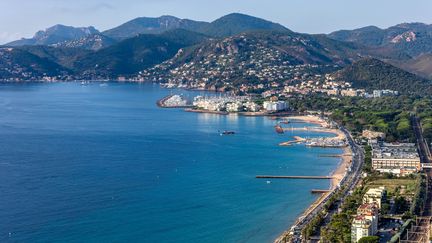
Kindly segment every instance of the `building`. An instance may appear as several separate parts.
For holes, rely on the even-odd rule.
[[[388,90],[373,90],[373,98],[377,98],[385,96],[397,96],[399,94],[398,91]]]
[[[363,202],[364,204],[368,204],[375,203],[379,210],[380,209],[382,204],[382,200],[384,199],[386,195],[386,191],[384,187],[380,187],[378,188],[370,188],[365,194],[363,198]]]
[[[234,102],[232,103],[227,103],[226,106],[226,111],[231,112],[238,112],[243,110],[243,104],[239,102]]]
[[[255,102],[251,102],[249,101],[245,103],[244,102],[244,106],[246,110],[252,112],[256,112],[260,111],[261,107],[257,104]]]
[[[284,101],[266,101],[263,103],[263,107],[266,111],[270,112],[281,111],[288,109],[288,104]]]
[[[414,143],[386,143],[375,141],[371,143],[372,149],[372,167],[373,169],[382,173],[391,173],[399,176],[403,176],[408,175],[412,173],[419,172],[421,168],[420,158],[416,147]]]
[[[381,208],[382,200],[384,199],[386,192],[384,187],[377,188],[370,188],[365,194],[363,198],[363,204],[357,209],[357,213],[352,223],[351,230],[351,236],[352,242],[357,242],[363,237],[376,235],[378,233],[379,213],[379,209]]]
[[[360,206],[357,210],[357,215],[361,215],[365,216],[365,218],[371,221],[371,235],[373,235],[377,234],[378,230],[379,213],[379,209],[377,204],[375,203],[365,203],[361,205]]]
[[[354,97],[359,96],[360,92],[358,90],[352,89],[343,89],[345,90],[341,90],[341,95],[343,96]]]
[[[354,219],[352,223],[351,230],[351,241],[355,243],[356,243],[362,238],[368,236],[372,236],[372,222],[362,215],[357,215]]]
[[[368,130],[363,130],[362,132],[362,136],[370,140],[370,139],[383,138],[383,140],[386,136],[385,133],[381,132],[379,132]]]

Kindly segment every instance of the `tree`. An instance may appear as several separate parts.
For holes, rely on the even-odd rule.
[[[378,243],[379,241],[379,237],[377,236],[366,236],[368,237],[364,237],[359,240],[358,243]]]

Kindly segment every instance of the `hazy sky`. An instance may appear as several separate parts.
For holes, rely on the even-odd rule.
[[[134,18],[143,16],[154,17],[167,14],[189,19],[211,21],[219,17],[232,12],[239,12],[256,16],[280,23],[295,31],[310,33],[326,33],[340,29],[349,29],[371,25],[386,27],[404,22],[421,22],[432,24],[432,0],[426,0],[286,0],[104,0],[0,0],[0,44],[23,37],[30,37],[38,30],[44,29],[55,24],[62,24],[76,26],[87,26],[92,25],[101,30],[109,29]]]

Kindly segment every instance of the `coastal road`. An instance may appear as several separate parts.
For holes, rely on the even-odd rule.
[[[340,183],[341,187],[345,187],[342,195],[340,199],[340,203],[343,203],[347,196],[352,192],[359,181],[364,161],[364,153],[363,148],[355,143],[351,135],[347,129],[343,127],[338,128],[346,135],[347,141],[352,151],[352,160],[351,169],[347,173]],[[291,238],[291,242],[306,242],[307,239],[303,239],[301,235],[303,228],[309,224],[319,213],[323,211],[325,205],[336,192],[337,190],[335,189],[324,198],[319,205],[318,205],[308,214],[299,219],[296,223],[292,228],[291,232],[292,236]],[[331,218],[338,210],[332,210],[325,215],[324,222],[324,226],[329,223]],[[284,242],[281,238],[275,241],[278,242]]]

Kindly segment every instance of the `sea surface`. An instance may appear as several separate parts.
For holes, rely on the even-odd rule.
[[[329,187],[329,180],[269,180],[255,179],[256,174],[293,175],[329,175],[340,162],[338,158],[320,157],[320,154],[342,153],[340,149],[307,148],[302,145],[279,147],[278,142],[290,140],[295,135],[308,137],[329,135],[297,131],[279,135],[274,130],[275,121],[265,117],[249,117],[191,113],[178,109],[161,109],[156,106],[157,100],[171,93],[182,93],[190,97],[203,93],[163,89],[156,85],[119,83],[81,85],[77,83],[53,83],[49,84],[0,84],[0,242],[271,242],[292,224],[296,219],[317,197],[310,193],[310,189],[325,189]],[[220,136],[218,130],[233,130],[237,134],[230,136]],[[294,123],[289,126],[311,126],[303,123]]]

